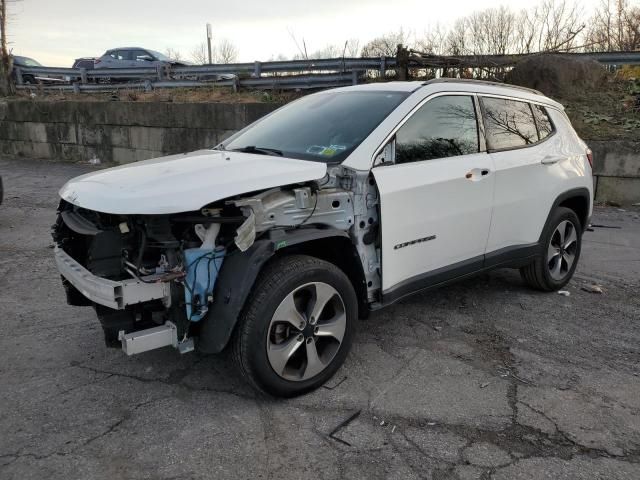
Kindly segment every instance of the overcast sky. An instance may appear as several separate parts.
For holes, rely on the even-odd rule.
[[[138,46],[165,52],[168,47],[179,50],[187,60],[192,50],[206,38],[206,22],[213,24],[214,37],[227,38],[239,48],[239,61],[267,60],[280,54],[291,56],[298,51],[291,34],[299,40],[305,39],[308,51],[318,50],[329,44],[343,44],[349,38],[359,38],[361,46],[374,37],[401,28],[418,36],[432,25],[452,23],[455,18],[475,10],[507,4],[514,9],[530,8],[536,0],[514,0],[507,2],[493,0],[442,0],[435,2],[423,0],[195,0],[22,0],[9,4],[10,23],[8,29],[11,48],[15,54],[29,56],[49,66],[70,66],[75,58],[85,56],[99,56],[111,47]],[[581,3],[588,12],[596,4],[597,0],[586,0]]]

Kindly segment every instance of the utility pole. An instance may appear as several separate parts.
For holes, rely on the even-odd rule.
[[[211,47],[212,31],[211,24],[207,22],[206,27],[207,36],[208,56],[208,63],[211,64],[212,62],[212,45]]]

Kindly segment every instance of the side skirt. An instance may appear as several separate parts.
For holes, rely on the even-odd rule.
[[[405,297],[431,289],[443,286],[498,268],[505,267],[518,268],[527,264],[541,254],[541,246],[537,243],[531,244],[505,248],[469,259],[455,264],[437,269],[408,279],[383,292],[381,302],[370,306],[372,310],[376,310],[396,302]]]

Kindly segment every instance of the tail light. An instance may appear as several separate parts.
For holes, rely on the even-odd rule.
[[[99,64],[101,61],[100,59],[94,59],[94,66]]]
[[[586,155],[591,168],[593,168],[593,153],[591,149],[587,147],[586,151]]]

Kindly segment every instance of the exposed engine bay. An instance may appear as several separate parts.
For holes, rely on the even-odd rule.
[[[129,354],[147,350],[153,342],[131,332],[153,332],[167,336],[168,340],[159,340],[158,347],[170,343],[184,353],[193,349],[204,320],[215,322],[215,318],[207,318],[213,304],[230,301],[214,288],[222,271],[232,267],[232,257],[246,255],[255,243],[277,231],[318,230],[328,236],[337,231],[350,240],[362,266],[362,282],[369,304],[379,300],[381,283],[379,225],[379,198],[373,177],[367,172],[360,173],[339,165],[329,167],[326,176],[318,181],[275,188],[225,199],[209,204],[198,211],[167,215],[118,215],[86,210],[62,199],[53,232],[59,268],[66,261],[66,267],[61,269],[68,302],[72,305],[94,306],[103,328],[107,346],[122,347]],[[85,269],[90,280],[98,277],[107,283],[89,288],[75,280]],[[100,295],[106,286],[114,292],[107,302]],[[288,247],[286,239],[275,243],[274,251]],[[145,340],[145,347],[134,347],[134,340],[141,346]]]

